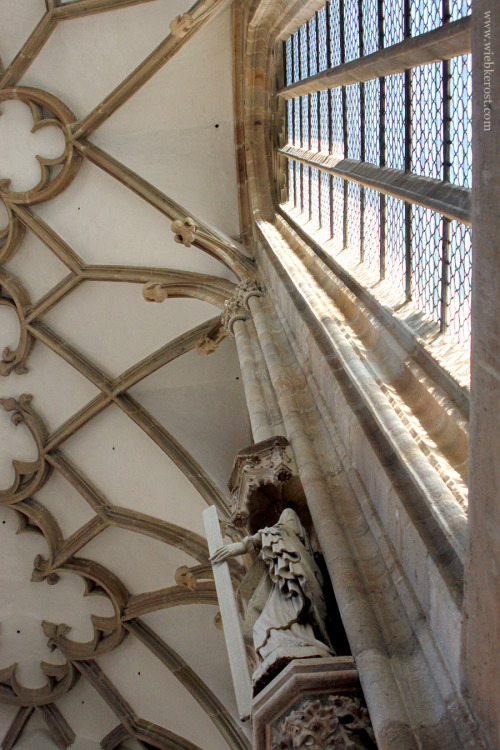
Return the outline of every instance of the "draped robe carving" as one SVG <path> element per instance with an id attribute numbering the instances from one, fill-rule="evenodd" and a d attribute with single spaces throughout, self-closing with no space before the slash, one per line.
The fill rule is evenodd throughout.
<path id="1" fill-rule="evenodd" d="M 325 627 L 326 607 L 322 590 L 322 577 L 314 558 L 307 534 L 294 510 L 286 508 L 275 526 L 265 528 L 237 543 L 228 545 L 218 550 L 211 559 L 215 563 L 243 553 L 253 547 L 260 550 L 260 556 L 265 564 L 270 585 L 264 605 L 253 626 L 253 636 L 255 651 L 263 662 L 277 652 L 284 657 L 285 651 L 290 653 L 290 658 L 301 658 L 301 650 L 305 649 L 304 656 L 329 656 L 333 654 Z"/>

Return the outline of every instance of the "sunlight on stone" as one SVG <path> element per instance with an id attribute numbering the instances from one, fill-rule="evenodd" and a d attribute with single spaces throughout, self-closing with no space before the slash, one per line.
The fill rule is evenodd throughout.
<path id="1" fill-rule="evenodd" d="M 23 191 L 33 189 L 38 183 L 41 176 L 41 170 L 36 158 L 37 154 L 46 158 L 55 158 L 62 155 L 65 145 L 64 137 L 60 129 L 56 126 L 47 126 L 32 134 L 33 118 L 29 106 L 21 102 L 8 100 L 2 103 L 0 109 L 0 179 L 11 179 L 10 189 L 14 191 Z M 0 213 L 0 226 L 5 226 L 3 213 Z"/>

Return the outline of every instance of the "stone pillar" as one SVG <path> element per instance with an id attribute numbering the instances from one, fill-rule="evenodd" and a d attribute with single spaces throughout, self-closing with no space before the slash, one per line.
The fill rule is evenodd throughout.
<path id="1" fill-rule="evenodd" d="M 277 395 L 288 437 L 292 446 L 311 516 L 322 550 L 343 619 L 344 625 L 360 674 L 364 694 L 372 719 L 380 750 L 417 750 L 418 744 L 396 681 L 384 639 L 367 598 L 359 570 L 339 521 L 310 435 L 304 423 L 303 412 L 310 407 L 304 399 L 306 384 L 295 380 L 289 367 L 285 367 L 282 358 L 286 355 L 277 344 L 270 324 L 271 317 L 259 298 L 253 297 L 248 301 L 272 382 Z"/>
<path id="2" fill-rule="evenodd" d="M 249 309 L 249 299 L 262 295 L 263 289 L 256 280 L 247 279 L 238 284 L 234 295 L 226 301 L 221 320 L 227 334 L 235 339 L 242 375 L 244 388 L 254 441 L 258 443 L 278 435 L 284 435 L 284 428 L 279 407 L 269 376 Z"/>
<path id="3" fill-rule="evenodd" d="M 485 732 L 492 748 L 500 747 L 500 572 L 500 225 L 498 203 L 500 136 L 500 118 L 498 114 L 500 99 L 500 8 L 489 0 L 478 0 L 474 3 L 472 48 L 473 56 L 473 230 L 472 325 L 469 515 L 464 620 L 464 685 L 474 712 Z"/>

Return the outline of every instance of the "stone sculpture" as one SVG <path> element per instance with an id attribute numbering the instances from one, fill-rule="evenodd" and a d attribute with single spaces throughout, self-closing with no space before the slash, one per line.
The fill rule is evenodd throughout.
<path id="1" fill-rule="evenodd" d="M 282 513 L 276 525 L 264 528 L 238 542 L 220 548 L 210 557 L 214 565 L 234 556 L 244 554 L 252 549 L 258 549 L 267 571 L 267 594 L 262 609 L 253 626 L 254 648 L 262 663 L 254 674 L 254 685 L 263 678 L 267 681 L 271 672 L 276 674 L 290 659 L 333 655 L 325 625 L 326 607 L 322 590 L 322 577 L 314 558 L 307 534 L 294 510 L 288 507 Z"/>

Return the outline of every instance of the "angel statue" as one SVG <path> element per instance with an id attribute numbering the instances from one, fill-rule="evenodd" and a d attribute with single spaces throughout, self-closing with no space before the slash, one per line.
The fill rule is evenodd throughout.
<path id="1" fill-rule="evenodd" d="M 262 608 L 253 626 L 253 636 L 255 651 L 263 662 L 273 655 L 285 661 L 295 658 L 329 656 L 333 655 L 325 625 L 326 607 L 322 589 L 322 576 L 316 564 L 307 534 L 295 511 L 289 507 L 282 512 L 276 525 L 264 528 L 238 542 L 220 548 L 210 558 L 214 565 L 229 558 L 249 552 L 252 548 L 260 550 L 260 555 L 267 569 L 266 594 Z"/>

